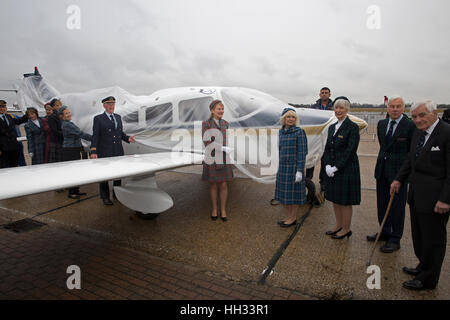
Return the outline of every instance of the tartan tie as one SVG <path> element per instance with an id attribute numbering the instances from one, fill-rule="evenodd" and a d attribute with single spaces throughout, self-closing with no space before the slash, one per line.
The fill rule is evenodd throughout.
<path id="1" fill-rule="evenodd" d="M 393 119 L 390 123 L 389 129 L 386 136 L 386 142 L 389 143 L 391 139 L 392 138 L 394 125 L 396 124 L 396 121 L 394 120 Z"/>
<path id="2" fill-rule="evenodd" d="M 420 134 L 419 140 L 416 146 L 415 151 L 416 158 L 418 157 L 422 150 L 424 146 L 425 140 L 425 138 L 428 133 L 426 131 L 422 131 Z"/>

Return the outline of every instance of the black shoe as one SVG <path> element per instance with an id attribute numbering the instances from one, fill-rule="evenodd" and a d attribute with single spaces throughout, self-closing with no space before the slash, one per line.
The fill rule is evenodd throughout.
<path id="1" fill-rule="evenodd" d="M 334 239 L 344 239 L 345 237 L 349 238 L 352 234 L 352 231 L 350 230 L 349 232 L 341 236 L 339 236 L 336 234 L 332 235 L 331 237 Z"/>
<path id="2" fill-rule="evenodd" d="M 404 272 L 410 275 L 417 276 L 419 273 L 420 275 L 421 270 L 416 268 L 412 268 L 404 267 L 402 268 L 403 272 Z"/>
<path id="3" fill-rule="evenodd" d="M 76 192 L 75 194 L 79 196 L 83 196 L 88 194 L 84 192 L 83 192 Z"/>
<path id="4" fill-rule="evenodd" d="M 435 287 L 433 287 L 425 286 L 420 280 L 412 279 L 414 280 L 410 280 L 403 283 L 403 287 L 410 290 L 426 290 L 435 289 Z"/>
<path id="5" fill-rule="evenodd" d="M 211 220 L 216 221 L 218 218 L 218 216 L 210 216 L 211 218 Z"/>
<path id="6" fill-rule="evenodd" d="M 390 242 L 386 242 L 383 246 L 380 247 L 380 251 L 384 253 L 391 253 L 400 249 L 400 244 Z"/>
<path id="7" fill-rule="evenodd" d="M 282 223 L 278 224 L 281 226 L 279 227 L 285 228 L 296 225 L 297 221 L 296 220 L 294 221 L 292 223 L 288 224 L 286 224 L 283 220 Z"/>
<path id="8" fill-rule="evenodd" d="M 324 234 L 329 235 L 331 236 L 334 235 L 343 229 L 341 228 L 337 230 L 333 232 L 334 231 L 328 231 Z"/>
<path id="9" fill-rule="evenodd" d="M 222 217 L 221 215 L 220 219 L 225 222 L 229 220 L 228 219 L 227 217 Z"/>
<path id="10" fill-rule="evenodd" d="M 113 202 L 109 199 L 103 199 L 103 204 L 106 205 L 113 205 Z"/>
<path id="11" fill-rule="evenodd" d="M 75 199 L 80 199 L 80 196 L 77 194 L 70 194 L 69 193 L 68 198 Z"/>
<path id="12" fill-rule="evenodd" d="M 373 235 L 368 235 L 367 237 L 367 241 L 374 242 L 376 241 L 377 233 Z M 379 241 L 388 241 L 389 239 L 389 237 L 388 236 L 381 234 L 383 235 L 380 235 Z"/>

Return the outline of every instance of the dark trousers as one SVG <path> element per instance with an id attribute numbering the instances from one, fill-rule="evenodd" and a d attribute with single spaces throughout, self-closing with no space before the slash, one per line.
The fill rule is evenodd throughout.
<path id="1" fill-rule="evenodd" d="M 99 184 L 100 196 L 101 199 L 110 199 L 110 193 L 108 181 L 104 181 Z M 113 185 L 116 186 L 121 186 L 121 180 L 114 180 Z"/>
<path id="2" fill-rule="evenodd" d="M 81 158 L 80 154 L 81 148 L 77 147 L 73 148 L 62 148 L 62 161 L 80 160 Z M 73 187 L 69 188 L 68 194 L 70 195 L 79 193 L 79 186 L 75 186 L 77 187 Z"/>
<path id="3" fill-rule="evenodd" d="M 314 172 L 314 168 L 315 169 L 313 166 L 312 168 L 306 169 L 306 178 L 310 178 L 308 179 L 312 180 Z"/>
<path id="4" fill-rule="evenodd" d="M 440 214 L 432 212 L 423 213 L 416 211 L 414 204 L 410 204 L 411 222 L 411 228 L 414 250 L 415 254 L 419 261 L 417 268 L 422 272 L 414 278 L 420 280 L 426 287 L 434 288 L 438 283 L 442 266 L 446 252 L 447 238 L 447 231 L 446 227 L 449 219 L 449 214 Z"/>
<path id="5" fill-rule="evenodd" d="M 16 167 L 18 166 L 19 158 L 19 150 L 10 150 L 12 151 L 3 150 L 1 155 L 0 158 L 0 168 L 5 168 Z"/>
<path id="6" fill-rule="evenodd" d="M 407 184 L 401 186 L 401 188 L 399 193 L 395 195 L 386 221 L 383 227 L 381 234 L 388 237 L 390 242 L 399 244 L 403 234 L 404 229 L 405 211 L 407 196 Z M 378 213 L 378 219 L 380 226 L 384 218 L 390 198 L 390 182 L 383 176 L 376 180 L 377 205 Z"/>

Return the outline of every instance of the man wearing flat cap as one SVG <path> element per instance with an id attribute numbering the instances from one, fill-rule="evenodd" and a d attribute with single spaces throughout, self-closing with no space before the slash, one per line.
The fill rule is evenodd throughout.
<path id="1" fill-rule="evenodd" d="M 22 118 L 17 119 L 8 114 L 7 113 L 7 104 L 5 100 L 0 100 L 0 168 L 17 167 L 19 160 L 20 148 L 21 146 L 17 140 L 17 136 L 15 126 L 24 123 L 28 121 L 28 118 L 25 114 Z"/>
<path id="2" fill-rule="evenodd" d="M 93 132 L 91 146 L 91 158 L 104 158 L 124 155 L 122 140 L 128 143 L 135 143 L 135 136 L 127 136 L 123 131 L 121 116 L 114 113 L 116 100 L 112 95 L 103 99 L 102 101 L 105 112 L 94 117 L 93 126 Z M 112 205 L 113 204 L 110 198 L 109 186 L 107 181 L 105 181 L 100 183 L 100 196 L 105 205 Z M 114 186 L 121 186 L 121 181 L 116 179 L 114 182 Z"/>

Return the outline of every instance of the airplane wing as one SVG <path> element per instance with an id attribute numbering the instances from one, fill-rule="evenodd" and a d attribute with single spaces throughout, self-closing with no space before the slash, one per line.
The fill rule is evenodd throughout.
<path id="1" fill-rule="evenodd" d="M 92 183 L 129 177 L 147 176 L 156 172 L 196 164 L 201 164 L 204 156 L 201 154 L 181 152 L 164 152 L 158 153 L 132 155 L 95 159 L 79 160 L 14 168 L 0 169 L 0 200 L 17 197 Z"/>

